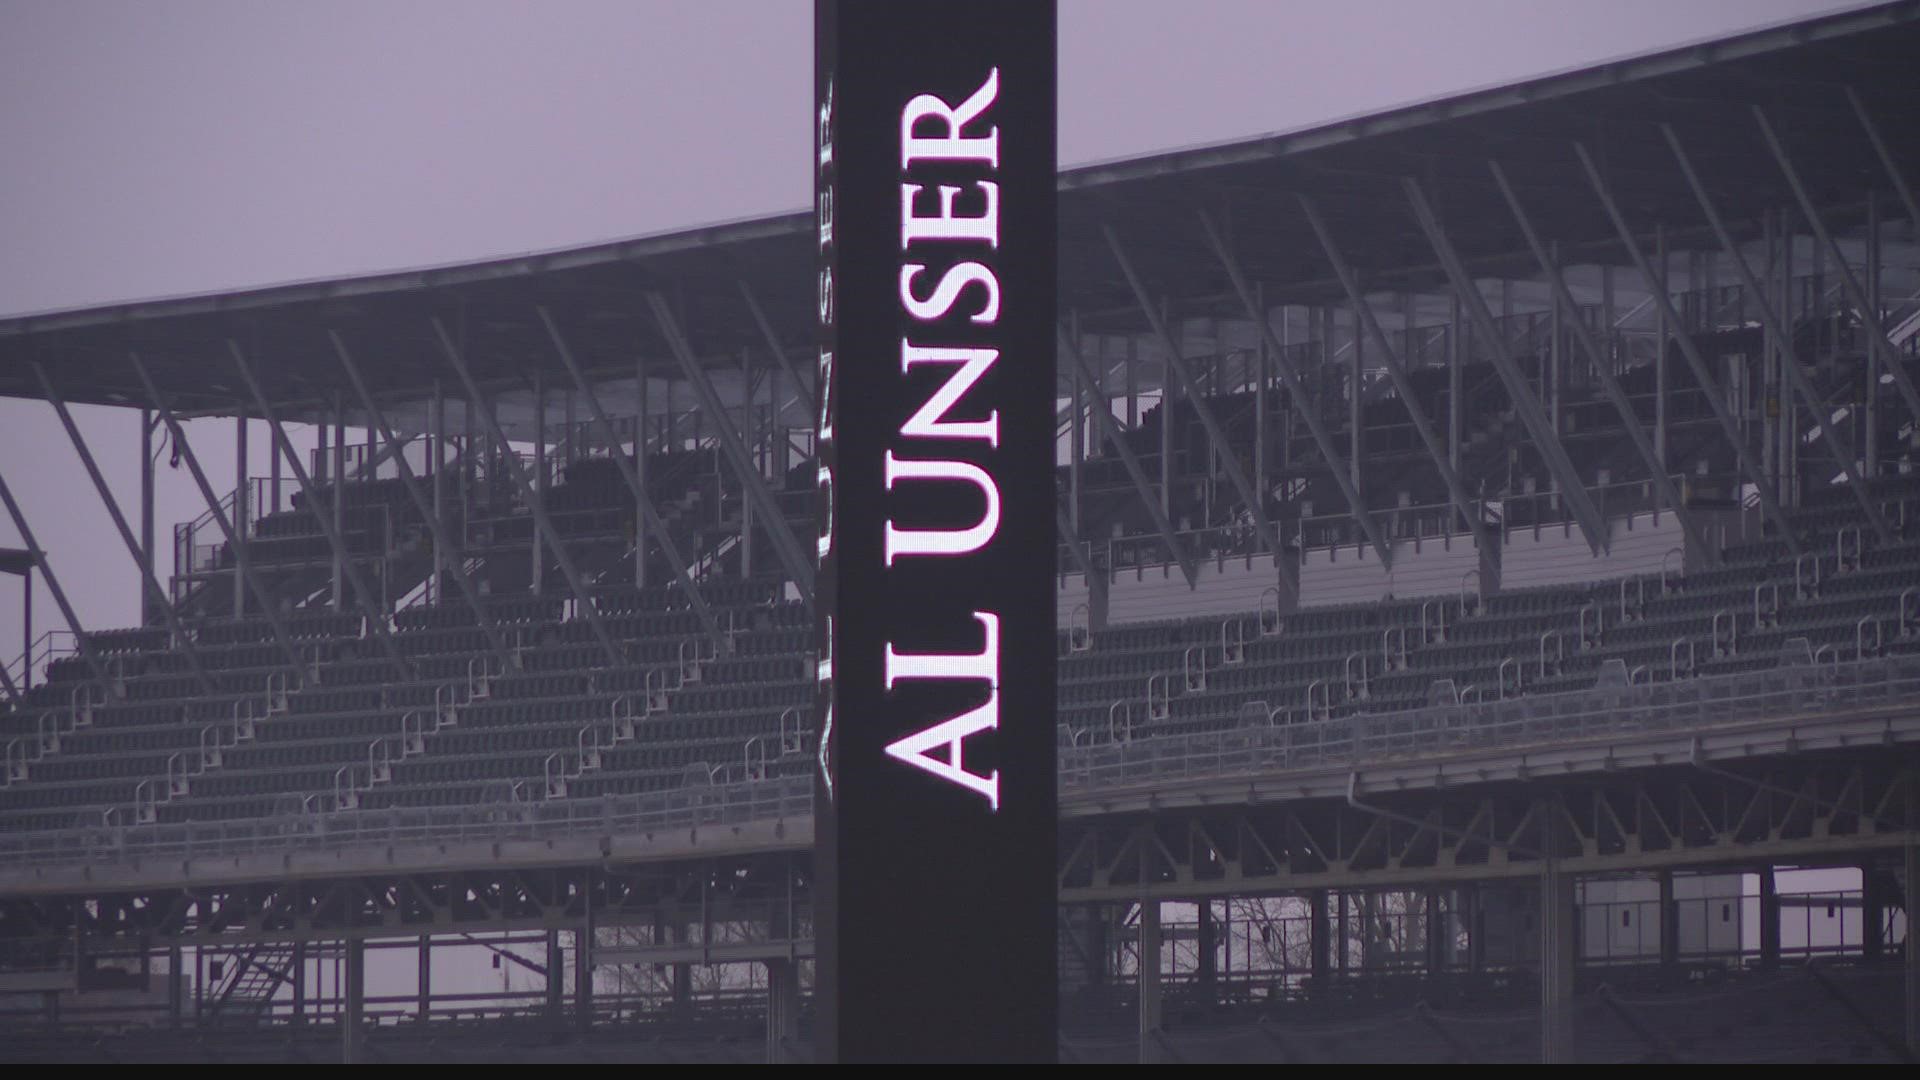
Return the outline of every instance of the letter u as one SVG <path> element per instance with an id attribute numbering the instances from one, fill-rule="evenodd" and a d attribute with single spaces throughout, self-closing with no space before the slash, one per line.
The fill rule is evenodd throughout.
<path id="1" fill-rule="evenodd" d="M 884 460 L 884 476 L 886 489 L 891 491 L 897 480 L 934 480 L 965 481 L 977 487 L 985 499 L 984 513 L 978 523 L 965 529 L 949 530 L 908 530 L 896 528 L 890 518 L 885 525 L 885 562 L 890 567 L 898 556 L 956 556 L 976 551 L 990 541 L 996 532 L 1000 517 L 1000 497 L 994 480 L 985 470 L 969 463 L 946 460 L 898 460 L 887 450 Z"/>

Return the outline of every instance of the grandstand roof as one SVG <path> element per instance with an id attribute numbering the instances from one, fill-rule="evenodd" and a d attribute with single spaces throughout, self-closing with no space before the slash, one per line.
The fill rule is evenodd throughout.
<path id="1" fill-rule="evenodd" d="M 1566 260 L 1605 258 L 1618 246 L 1571 150 L 1574 139 L 1587 143 L 1637 226 L 1683 236 L 1700 225 L 1700 216 L 1656 124 L 1673 123 L 1728 217 L 1738 223 L 1791 201 L 1749 109 L 1764 106 L 1834 224 L 1859 222 L 1858 192 L 1885 180 L 1846 94 L 1851 87 L 1872 115 L 1893 118 L 1920 102 L 1920 5 L 1910 0 L 1828 15 L 1269 136 L 1069 169 L 1060 174 L 1061 309 L 1077 311 L 1085 328 L 1137 329 L 1139 315 L 1102 230 L 1115 227 L 1151 291 L 1165 291 L 1177 312 L 1231 314 L 1228 283 L 1199 231 L 1199 210 L 1215 215 L 1251 278 L 1264 284 L 1269 302 L 1331 302 L 1341 294 L 1293 194 L 1313 195 L 1370 289 L 1421 291 L 1442 282 L 1433 254 L 1409 213 L 1400 178 L 1419 178 L 1475 274 L 1529 276 L 1535 271 L 1485 163 L 1501 161 L 1543 235 L 1560 241 Z M 125 354 L 138 351 L 182 411 L 232 415 L 242 390 L 225 356 L 230 337 L 256 357 L 270 396 L 298 418 L 345 387 L 325 332 L 334 328 L 358 353 L 382 402 L 415 402 L 448 370 L 436 351 L 429 320 L 437 315 L 470 340 L 476 378 L 504 390 L 526 389 L 532 368 L 547 365 L 550 386 L 565 380 L 534 309 L 550 305 L 586 367 L 631 376 L 636 355 L 662 370 L 673 365 L 641 298 L 648 289 L 669 295 L 697 352 L 735 367 L 742 349 L 764 350 L 740 292 L 745 282 L 794 356 L 811 348 L 811 213 L 802 211 L 558 251 L 404 271 L 0 319 L 0 396 L 41 397 L 27 362 L 42 359 L 72 401 L 138 406 L 142 399 Z M 1920 175 L 1920 147 L 1908 140 L 1889 147 L 1901 168 Z"/>

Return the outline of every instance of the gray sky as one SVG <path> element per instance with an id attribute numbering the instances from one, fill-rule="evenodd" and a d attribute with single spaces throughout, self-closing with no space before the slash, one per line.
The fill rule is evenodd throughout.
<path id="1" fill-rule="evenodd" d="M 0 315 L 360 273 L 555 248 L 803 207 L 808 201 L 811 5 L 800 0 L 609 2 L 185 0 L 0 0 Z M 1854 5 L 1813 0 L 1367 0 L 1342 3 L 1230 0 L 1060 0 L 1060 159 L 1067 165 L 1276 131 Z M 124 626 L 137 617 L 136 577 L 47 405 L 0 401 L 0 463 L 89 626 Z M 81 423 L 129 512 L 137 505 L 137 413 L 82 408 Z M 189 478 L 161 466 L 160 565 L 170 562 L 170 524 L 200 512 Z M 233 474 L 231 422 L 199 421 L 189 435 L 224 492 Z M 18 652 L 19 591 L 0 580 L 0 655 Z M 53 604 L 38 593 L 36 624 L 55 625 Z M 0 521 L 0 547 L 19 544 L 10 522 Z M 264 472 L 264 433 L 251 439 Z"/>

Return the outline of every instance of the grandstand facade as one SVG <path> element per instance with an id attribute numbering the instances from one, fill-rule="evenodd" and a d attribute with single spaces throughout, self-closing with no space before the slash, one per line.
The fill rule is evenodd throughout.
<path id="1" fill-rule="evenodd" d="M 1908 915 L 1920 882 L 1920 142 L 1920 5 L 1897 2 L 1265 138 L 1065 171 L 1059 176 L 1058 519 L 1060 1056 L 1071 1061 L 1910 1061 L 1920 1050 L 1920 965 Z M 144 581 L 139 626 L 82 627 L 65 595 L 90 569 L 44 550 L 0 479 L 22 550 L 0 553 L 0 570 L 43 582 L 60 619 L 0 671 L 0 1060 L 806 1060 L 810 1054 L 814 491 L 813 216 L 799 213 L 510 260 L 0 320 L 0 395 L 143 411 L 142 502 L 120 506 L 76 426 L 66 428 Z M 207 476 L 181 428 L 183 418 L 233 417 L 238 461 L 263 429 L 276 444 L 268 475 Z M 206 502 L 193 521 L 155 521 L 154 448 L 173 451 Z M 284 424 L 318 425 L 320 449 L 295 453 Z"/>

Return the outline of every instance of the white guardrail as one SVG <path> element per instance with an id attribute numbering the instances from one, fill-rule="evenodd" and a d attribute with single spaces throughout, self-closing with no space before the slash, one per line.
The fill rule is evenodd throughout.
<path id="1" fill-rule="evenodd" d="M 1530 749 L 1580 741 L 1667 735 L 1729 725 L 1913 706 L 1920 713 L 1920 656 L 1897 656 L 1842 663 L 1804 664 L 1744 673 L 1468 704 L 1434 706 L 1392 714 L 1323 719 L 1060 749 L 1060 793 L 1064 799 L 1110 788 L 1162 785 L 1315 769 L 1343 769 L 1477 751 Z M 161 858 L 222 857 L 429 842 L 551 840 L 568 836 L 605 836 L 807 818 L 812 814 L 812 776 L 793 776 L 635 795 L 506 802 L 465 807 L 335 811 L 222 822 L 104 826 L 0 835 L 0 860 L 45 866 Z"/>

